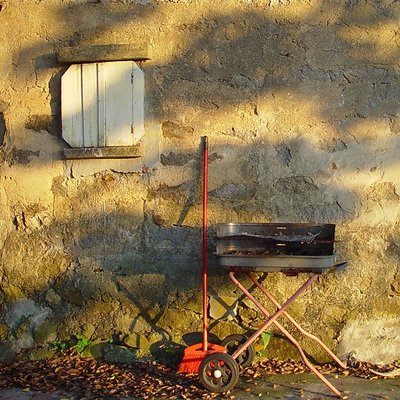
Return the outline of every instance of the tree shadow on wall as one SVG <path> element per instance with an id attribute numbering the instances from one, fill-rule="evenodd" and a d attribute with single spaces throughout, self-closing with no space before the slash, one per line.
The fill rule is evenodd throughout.
<path id="1" fill-rule="evenodd" d="M 305 10 L 294 18 L 273 18 L 274 8 L 270 7 L 269 12 L 249 7 L 227 13 L 211 11 L 208 16 L 179 23 L 173 32 L 177 45 L 168 60 L 162 64 L 144 68 L 150 81 L 146 96 L 156 119 L 182 121 L 181 105 L 189 109 L 197 109 L 211 121 L 226 113 L 228 121 L 223 123 L 214 148 L 217 161 L 225 157 L 223 146 L 236 146 L 252 167 L 267 170 L 275 178 L 255 179 L 255 185 L 244 185 L 242 202 L 238 202 L 217 189 L 214 194 L 216 198 L 229 204 L 256 203 L 269 205 L 271 219 L 291 219 L 293 214 L 304 220 L 310 220 L 316 215 L 331 221 L 349 218 L 348 201 L 355 207 L 361 206 L 347 187 L 336 187 L 339 199 L 323 199 L 328 190 L 319 191 L 331 183 L 338 185 L 334 178 L 335 169 L 350 174 L 367 168 L 384 169 L 396 164 L 396 154 L 382 155 L 373 167 L 363 161 L 372 158 L 376 149 L 374 135 L 357 136 L 357 126 L 368 126 L 368 121 L 383 116 L 395 134 L 397 127 L 396 109 L 399 98 L 397 91 L 398 72 L 393 68 L 384 69 L 376 66 L 389 63 L 395 64 L 400 56 L 398 46 L 388 45 L 378 37 L 374 41 L 361 37 L 356 46 L 350 36 L 350 29 L 362 27 L 376 32 L 383 23 L 390 24 L 397 19 L 396 9 L 376 1 L 364 12 L 350 1 L 340 7 L 326 5 Z M 74 45 L 89 42 L 118 27 L 132 29 L 164 12 L 163 8 L 153 5 L 131 9 L 96 5 L 91 6 L 93 21 L 89 27 L 81 29 L 77 15 L 84 15 L 85 6 L 77 5 L 66 10 L 60 9 L 60 15 L 70 20 L 75 34 L 65 40 Z M 290 132 L 276 143 L 267 139 L 276 134 L 277 125 L 272 120 L 281 116 L 274 112 L 272 118 L 268 118 L 269 109 L 280 105 L 273 100 L 287 91 L 295 101 L 287 101 L 287 110 L 282 110 L 282 121 L 292 114 Z M 252 140 L 246 128 L 242 128 L 234 117 L 234 110 L 241 105 L 250 105 L 249 117 L 257 123 L 261 133 Z M 193 200 L 193 186 L 190 180 L 184 188 L 170 187 L 171 192 L 182 189 L 188 196 L 177 225 L 182 225 Z M 291 216 L 286 215 L 279 197 L 294 197 Z M 398 139 L 394 135 L 378 148 L 379 152 L 398 147 Z M 325 126 L 330 135 L 324 143 L 318 141 L 313 132 Z M 309 170 L 305 164 L 313 165 L 321 156 L 329 166 L 323 166 L 325 170 Z M 292 178 L 276 177 L 273 171 L 275 162 Z M 306 211 L 301 203 L 308 203 L 310 195 L 307 189 L 319 199 Z M 297 124 L 295 117 L 310 111 L 311 120 Z M 148 31 L 150 36 L 162 40 L 160 33 L 155 33 L 149 24 Z M 267 148 L 257 155 L 252 146 L 260 145 Z M 182 166 L 188 163 L 175 164 L 165 161 L 164 166 Z M 187 137 L 171 138 L 177 145 Z M 353 156 L 361 151 L 365 156 L 363 160 Z M 305 108 L 298 104 L 303 102 L 310 105 Z M 324 217 L 321 209 L 327 205 Z M 107 14 L 107 25 L 103 20 Z M 378 48 L 387 49 L 379 53 Z M 231 144 L 225 138 L 232 138 Z M 201 122 L 193 118 L 195 124 Z"/>
<path id="2" fill-rule="evenodd" d="M 268 117 L 275 97 L 286 91 L 294 98 L 294 103 L 287 103 L 290 114 L 299 102 L 310 103 L 315 117 L 314 123 L 327 124 L 338 138 L 352 133 L 352 128 L 373 118 L 383 116 L 396 124 L 398 93 L 397 89 L 398 71 L 389 65 L 397 65 L 400 54 L 397 44 L 379 36 L 380 28 L 385 23 L 389 26 L 397 21 L 396 9 L 376 1 L 363 10 L 361 5 L 346 2 L 339 7 L 327 5 L 304 9 L 292 18 L 276 18 L 274 6 L 264 9 L 253 7 L 234 8 L 231 12 L 208 12 L 208 16 L 177 23 L 173 30 L 167 25 L 156 29 L 146 22 L 165 14 L 165 10 L 158 5 L 112 7 L 106 4 L 75 5 L 54 10 L 54 20 L 68 21 L 70 32 L 54 42 L 54 51 L 65 45 L 77 45 L 90 43 L 117 29 L 123 34 L 133 30 L 140 36 L 145 30 L 151 42 L 159 41 L 161 47 L 166 32 L 173 37 L 176 47 L 171 49 L 169 59 L 160 65 L 142 66 L 146 72 L 147 90 L 146 97 L 156 120 L 182 122 L 182 107 L 186 108 L 186 115 L 193 124 L 203 124 L 188 110 L 198 110 L 211 121 L 220 119 L 222 115 L 234 116 L 236 108 L 241 105 L 249 107 L 249 117 L 259 122 L 260 129 L 269 135 L 274 133 L 275 126 Z M 18 59 L 18 72 L 24 71 L 21 66 L 34 58 L 36 69 L 51 68 L 55 71 L 51 84 L 53 115 L 59 115 L 59 82 L 61 75 L 53 54 L 43 54 L 45 46 L 41 44 L 21 49 Z M 246 134 L 234 119 L 235 127 L 224 122 L 221 134 L 240 138 Z M 363 28 L 377 34 L 374 38 L 362 36 Z M 307 125 L 297 126 L 293 120 L 293 129 L 307 131 Z M 90 23 L 82 23 L 82 15 L 91 14 Z M 282 6 L 280 10 L 291 12 L 291 8 Z M 359 30 L 361 35 L 355 41 L 354 36 Z M 299 112 L 305 111 L 299 106 Z"/>
<path id="3" fill-rule="evenodd" d="M 399 47 L 391 46 L 380 52 L 385 45 L 377 35 L 375 42 L 367 38 L 355 48 L 349 29 L 364 26 L 377 33 L 380 24 L 397 22 L 395 11 L 379 2 L 373 2 L 371 11 L 362 16 L 351 1 L 339 7 L 320 6 L 297 19 L 280 18 L 248 8 L 230 13 L 209 12 L 207 16 L 179 24 L 174 31 L 177 45 L 169 59 L 161 65 L 142 65 L 149 82 L 146 96 L 154 117 L 158 122 L 173 121 L 183 125 L 182 106 L 189 110 L 189 124 L 195 124 L 189 139 L 194 143 L 198 124 L 204 129 L 204 120 L 211 124 L 223 117 L 222 129 L 212 133 L 217 142 L 210 153 L 214 157 L 211 166 L 223 171 L 227 146 L 235 146 L 248 165 L 265 172 L 265 177 L 256 176 L 252 185 L 245 183 L 239 198 L 225 187 L 215 189 L 210 195 L 211 202 L 223 204 L 226 209 L 242 209 L 267 219 L 286 220 L 294 218 L 307 222 L 317 217 L 328 222 L 340 222 L 353 217 L 361 205 L 357 200 L 356 188 L 336 187 L 337 197 L 332 199 L 328 186 L 336 181 L 317 174 L 298 161 L 306 159 L 310 165 L 322 157 L 330 163 L 331 169 L 341 168 L 350 174 L 371 167 L 344 155 L 352 148 L 364 152 L 366 158 L 371 157 L 375 149 L 374 136 L 356 137 L 353 132 L 359 124 L 366 125 L 377 117 L 386 119 L 395 134 L 398 130 L 397 106 L 400 95 L 397 90 L 398 70 L 381 66 L 398 64 L 400 53 Z M 178 308 L 183 293 L 200 289 L 200 271 L 195 273 L 193 265 L 200 265 L 199 255 L 194 248 L 200 248 L 200 229 L 183 226 L 188 212 L 198 200 L 199 166 L 200 156 L 192 161 L 193 177 L 183 189 L 185 199 L 176 226 L 163 227 L 154 223 L 152 210 L 148 210 L 141 225 L 137 227 L 142 236 L 138 239 L 136 230 L 126 222 L 133 216 L 119 211 L 105 215 L 100 212 L 89 218 L 79 216 L 80 229 L 67 223 L 53 229 L 65 237 L 65 247 L 79 260 L 68 276 L 67 287 L 75 288 L 79 279 L 87 285 L 85 292 L 100 294 L 102 273 L 115 285 L 110 296 L 120 295 L 134 304 L 146 323 L 163 337 L 169 336 L 159 326 L 160 320 L 170 306 Z M 58 10 L 55 21 L 68 20 L 72 34 L 59 37 L 51 49 L 43 44 L 22 49 L 18 57 L 17 70 L 35 60 L 35 69 L 55 69 L 50 85 L 52 114 L 59 119 L 60 83 L 62 68 L 48 51 L 55 51 L 66 45 L 77 45 L 92 42 L 106 33 L 127 27 L 134 30 L 134 24 L 158 17 L 163 8 L 156 5 L 123 8 L 94 4 L 90 7 L 92 18 L 89 26 L 82 20 L 87 6 L 75 4 Z M 279 126 L 274 120 L 289 118 L 293 134 L 276 143 L 269 141 Z M 246 126 L 241 127 L 238 108 L 246 107 L 248 118 L 258 124 L 259 130 L 252 139 Z M 313 124 L 319 128 L 323 124 L 332 134 L 332 141 L 320 147 L 313 134 Z M 398 161 L 392 151 L 389 157 L 383 154 L 376 166 L 377 170 L 395 166 Z M 131 241 L 106 228 L 116 225 L 115 221 L 123 221 L 122 225 L 135 241 Z M 283 93 L 291 94 L 286 109 L 269 112 L 279 105 L 273 101 Z M 289 117 L 308 112 L 314 117 L 310 124 L 298 123 Z M 169 27 L 160 27 L 161 33 L 149 27 L 149 36 L 154 35 L 161 41 Z M 388 149 L 398 147 L 398 139 L 394 136 L 381 145 Z M 155 278 L 165 276 L 158 287 L 143 277 L 151 273 Z M 335 23 L 321 23 L 321 14 L 335 16 Z M 285 170 L 285 176 L 276 177 L 274 164 Z M 135 248 L 124 255 L 115 253 L 115 248 Z M 211 275 L 220 276 L 221 272 L 211 265 Z M 287 209 L 284 199 L 291 198 L 291 210 Z M 184 136 L 170 139 L 178 145 Z M 99 271 L 84 271 L 96 264 Z M 149 303 L 155 299 L 159 307 L 152 308 Z M 82 195 L 79 203 L 84 204 L 89 200 Z M 76 304 L 75 313 L 81 312 L 83 307 Z M 254 150 L 255 144 L 262 144 L 262 150 Z M 137 327 L 137 318 L 133 315 L 132 324 Z M 356 198 L 348 200 L 349 191 Z M 338 154 L 341 164 L 333 159 Z M 75 230 L 81 233 L 72 239 Z M 134 276 L 138 279 L 120 279 Z"/>

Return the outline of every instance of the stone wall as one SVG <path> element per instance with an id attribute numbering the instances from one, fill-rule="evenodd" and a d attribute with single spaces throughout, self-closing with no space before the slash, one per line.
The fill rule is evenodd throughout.
<path id="1" fill-rule="evenodd" d="M 400 358 L 399 328 L 400 286 L 400 173 L 400 81 L 400 3 L 390 0 L 307 0 L 230 0 L 225 2 L 178 0 L 0 0 L 0 255 L 0 339 L 12 344 L 15 350 L 35 348 L 80 332 L 102 340 L 113 334 L 134 335 L 153 349 L 164 341 L 183 343 L 187 333 L 201 330 L 201 181 L 200 137 L 209 136 L 209 191 L 211 332 L 220 337 L 233 332 L 246 332 L 260 323 L 248 302 L 235 303 L 239 295 L 215 263 L 213 237 L 215 224 L 222 222 L 320 222 L 337 224 L 337 258 L 350 261 L 347 271 L 321 278 L 292 308 L 293 316 L 340 354 L 352 352 L 360 359 L 383 363 Z M 146 132 L 141 141 L 142 157 L 133 159 L 64 160 L 60 121 L 60 80 L 68 65 L 58 62 L 57 53 L 65 47 L 96 44 L 129 44 L 148 47 L 150 59 L 139 63 L 146 78 Z M 285 299 L 302 281 L 272 273 L 267 279 L 278 299 Z M 287 356 L 291 353 L 282 341 L 274 337 L 265 355 Z M 323 357 L 311 343 L 301 341 L 309 353 Z M 231 305 L 226 313 L 221 305 Z"/>

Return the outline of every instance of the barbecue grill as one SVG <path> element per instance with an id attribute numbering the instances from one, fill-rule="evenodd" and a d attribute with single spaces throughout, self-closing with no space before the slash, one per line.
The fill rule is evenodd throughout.
<path id="1" fill-rule="evenodd" d="M 238 369 L 235 364 L 244 367 L 250 365 L 254 358 L 255 353 L 253 342 L 273 323 L 288 339 L 295 347 L 308 368 L 340 398 L 340 392 L 313 366 L 296 340 L 277 320 L 283 314 L 302 334 L 317 342 L 342 368 L 347 368 L 320 339 L 305 330 L 285 311 L 320 275 L 346 268 L 347 262 L 336 262 L 334 250 L 334 244 L 335 224 L 268 223 L 254 224 L 235 224 L 231 223 L 217 225 L 216 252 L 219 263 L 229 274 L 230 279 L 261 312 L 266 319 L 257 330 L 248 338 L 242 335 L 230 335 L 222 341 L 221 345 L 227 348 L 227 353 L 212 353 L 204 359 L 199 370 L 200 380 L 205 387 L 213 391 L 225 391 L 233 388 L 238 379 Z M 301 286 L 281 305 L 259 281 L 255 272 L 269 273 L 274 272 L 280 272 L 290 276 L 305 272 L 309 275 Z M 235 275 L 237 272 L 249 277 L 251 281 L 276 307 L 276 311 L 270 314 L 262 304 L 246 289 Z M 234 359 L 235 363 L 230 362 L 229 356 Z"/>
<path id="2" fill-rule="evenodd" d="M 220 265 L 229 269 L 241 270 L 245 272 L 249 270 L 265 272 L 283 272 L 287 274 L 297 274 L 301 272 L 314 272 L 318 273 L 327 272 L 335 265 L 334 242 L 335 224 L 314 225 L 310 224 L 278 223 L 250 224 L 231 224 L 221 224 L 217 226 L 217 254 Z"/>

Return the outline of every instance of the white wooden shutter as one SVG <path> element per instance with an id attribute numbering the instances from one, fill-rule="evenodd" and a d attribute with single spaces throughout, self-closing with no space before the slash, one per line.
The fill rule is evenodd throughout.
<path id="1" fill-rule="evenodd" d="M 118 61 L 112 62 L 81 64 L 71 65 L 62 77 L 61 88 L 62 135 L 65 141 L 73 147 L 131 146 L 138 142 L 144 132 L 144 74 L 134 61 Z"/>

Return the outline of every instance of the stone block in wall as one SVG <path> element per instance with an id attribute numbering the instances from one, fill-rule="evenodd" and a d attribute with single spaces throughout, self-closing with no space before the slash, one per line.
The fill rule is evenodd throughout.
<path id="1" fill-rule="evenodd" d="M 134 146 L 126 146 L 120 147 L 116 146 L 110 147 L 96 147 L 74 148 L 64 148 L 64 155 L 66 159 L 96 159 L 100 158 L 113 159 L 136 158 L 141 156 L 142 150 L 139 144 Z"/>
<path id="2" fill-rule="evenodd" d="M 189 138 L 194 134 L 194 130 L 193 128 L 189 126 L 183 125 L 170 121 L 166 121 L 162 123 L 162 128 L 163 136 L 167 138 L 174 139 L 185 139 Z"/>
<path id="3" fill-rule="evenodd" d="M 108 362 L 113 363 L 132 364 L 135 360 L 135 356 L 133 351 L 125 347 L 111 344 L 107 344 L 103 349 L 103 355 L 104 361 Z"/>
<path id="4" fill-rule="evenodd" d="M 19 329 L 24 324 L 28 323 L 29 327 L 28 331 L 30 331 L 30 327 L 41 323 L 46 320 L 50 313 L 50 308 L 43 307 L 31 299 L 20 299 L 11 304 L 8 308 L 5 320 L 11 329 L 15 330 Z"/>
<path id="5" fill-rule="evenodd" d="M 85 323 L 82 330 L 82 335 L 87 338 L 91 338 L 95 333 L 96 332 L 96 328 L 93 324 L 89 323 Z"/>
<path id="6" fill-rule="evenodd" d="M 69 302 L 70 303 L 79 306 L 83 306 L 86 300 L 86 299 L 83 293 L 77 288 L 67 288 L 62 290 L 62 298 Z"/>
<path id="7" fill-rule="evenodd" d="M 0 147 L 4 142 L 4 140 L 6 129 L 4 116 L 2 112 L 0 112 Z"/>
<path id="8" fill-rule="evenodd" d="M 2 288 L 3 291 L 6 299 L 9 301 L 13 301 L 21 299 L 25 297 L 24 294 L 20 288 L 11 284 L 10 285 L 6 285 L 4 284 Z"/>
<path id="9" fill-rule="evenodd" d="M 32 322 L 28 319 L 21 321 L 14 331 L 13 334 L 16 340 L 15 343 L 15 348 L 19 350 L 24 349 L 30 349 L 35 348 L 36 344 L 32 334 Z"/>
<path id="10" fill-rule="evenodd" d="M 202 295 L 200 292 L 196 292 L 191 296 L 186 293 L 184 295 L 188 297 L 182 303 L 182 308 L 198 313 L 202 313 Z"/>
<path id="11" fill-rule="evenodd" d="M 8 300 L 17 299 L 29 295 L 35 291 L 40 291 L 47 287 L 49 280 L 54 278 L 65 271 L 70 262 L 70 257 L 64 250 L 62 240 L 56 231 L 53 231 L 37 228 L 36 224 L 40 225 L 41 218 L 36 214 L 32 216 L 27 213 L 15 216 L 15 222 L 21 225 L 20 230 L 17 230 L 8 236 L 6 244 L 3 249 L 2 256 L 4 272 L 7 276 L 12 285 L 8 285 L 5 291 L 7 296 Z"/>
<path id="12" fill-rule="evenodd" d="M 13 343 L 9 341 L 5 341 L 0 344 L 0 363 L 8 364 L 14 361 L 16 357 L 16 353 L 13 347 Z"/>
<path id="13" fill-rule="evenodd" d="M 45 131 L 53 135 L 57 136 L 60 129 L 56 116 L 52 115 L 29 115 L 25 123 L 25 128 L 30 129 L 36 132 L 40 132 Z"/>
<path id="14" fill-rule="evenodd" d="M 237 313 L 237 297 L 221 296 L 210 296 L 210 317 L 216 320 L 224 318 L 232 319 Z"/>
<path id="15" fill-rule="evenodd" d="M 110 170 L 122 173 L 129 173 L 140 172 L 142 171 L 143 163 L 142 158 L 134 156 L 129 158 L 90 158 L 82 159 L 76 158 L 67 159 L 66 164 L 66 170 L 70 171 L 72 176 L 76 178 L 92 176 L 106 170 Z"/>
<path id="16" fill-rule="evenodd" d="M 29 352 L 29 359 L 32 360 L 42 360 L 51 359 L 57 356 L 57 349 L 53 349 L 47 350 L 42 348 L 38 348 L 33 350 Z"/>
<path id="17" fill-rule="evenodd" d="M 161 312 L 160 311 L 164 306 L 166 299 L 165 291 L 166 277 L 162 274 L 139 274 L 141 275 L 125 276 L 121 276 L 117 278 L 117 284 L 120 292 L 125 294 L 129 298 L 137 305 L 140 310 L 144 310 L 142 317 L 148 322 Z"/>
<path id="18" fill-rule="evenodd" d="M 349 321 L 340 332 L 338 350 L 339 356 L 345 354 L 353 352 L 357 360 L 369 362 L 377 364 L 388 364 L 397 359 L 400 352 L 400 338 L 398 333 L 400 328 L 400 317 L 395 318 L 372 318 L 368 320 L 357 320 Z"/>
<path id="19" fill-rule="evenodd" d="M 142 350 L 143 351 L 148 351 L 150 347 L 150 345 L 147 339 L 143 334 L 137 333 L 132 333 L 125 339 L 125 343 L 127 346 Z"/>
<path id="20" fill-rule="evenodd" d="M 243 334 L 245 333 L 243 328 L 239 326 L 236 322 L 232 321 L 222 320 L 218 320 L 218 323 L 214 324 L 213 325 L 210 329 L 210 330 L 209 334 L 222 340 L 226 337 L 232 334 Z"/>
<path id="21" fill-rule="evenodd" d="M 188 310 L 184 312 L 180 309 L 166 309 L 161 317 L 158 322 L 158 325 L 163 327 L 163 328 L 172 332 L 181 338 L 183 334 L 192 332 L 196 332 L 200 330 L 200 323 L 199 319 L 198 314 L 192 312 Z"/>
<path id="22" fill-rule="evenodd" d="M 58 62 L 71 63 L 82 63 L 93 62 L 112 61 L 135 60 L 137 61 L 150 59 L 148 47 L 145 45 L 119 44 L 110 44 L 106 45 L 80 45 L 62 48 L 57 55 Z"/>
<path id="23" fill-rule="evenodd" d="M 0 324 L 0 342 L 6 339 L 8 334 L 8 326 L 4 324 Z"/>
<path id="24" fill-rule="evenodd" d="M 106 362 L 113 363 L 130 364 L 135 361 L 135 356 L 132 350 L 126 347 L 117 345 L 111 343 L 103 342 L 97 342 L 90 344 L 88 349 L 85 354 L 97 360 L 101 360 Z"/>
<path id="25" fill-rule="evenodd" d="M 54 305 L 55 305 L 59 304 L 61 300 L 61 296 L 60 296 L 54 291 L 55 290 L 51 288 L 46 292 L 45 297 L 46 301 L 51 304 Z"/>
<path id="26" fill-rule="evenodd" d="M 51 342 L 55 340 L 57 336 L 57 325 L 55 322 L 49 321 L 44 321 L 44 322 L 35 326 L 33 333 L 33 337 L 37 345 L 42 345 L 48 342 Z"/>
<path id="27" fill-rule="evenodd" d="M 221 199 L 251 200 L 254 197 L 257 189 L 254 184 L 225 184 L 213 190 L 209 194 L 209 196 Z"/>

